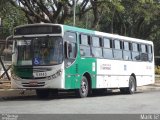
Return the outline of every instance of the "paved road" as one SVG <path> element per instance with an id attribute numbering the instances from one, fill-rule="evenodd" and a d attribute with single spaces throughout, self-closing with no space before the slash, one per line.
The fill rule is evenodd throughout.
<path id="1" fill-rule="evenodd" d="M 115 113 L 121 114 L 127 113 L 131 114 L 136 113 L 160 113 L 160 90 L 153 90 L 151 91 L 137 92 L 136 94 L 132 95 L 123 95 L 118 92 L 111 93 L 107 95 L 103 96 L 95 96 L 89 97 L 82 99 L 74 97 L 72 94 L 60 94 L 59 98 L 53 99 L 55 98 L 51 98 L 46 100 L 41 100 L 37 98 L 33 95 L 34 96 L 25 96 L 9 97 L 1 98 L 0 101 L 0 113 L 18 113 L 23 114 L 21 113 L 30 114 L 60 114 L 97 114 L 104 114 Z"/>

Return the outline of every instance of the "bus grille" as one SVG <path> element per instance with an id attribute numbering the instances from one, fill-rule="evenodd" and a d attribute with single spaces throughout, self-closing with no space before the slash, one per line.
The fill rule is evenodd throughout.
<path id="1" fill-rule="evenodd" d="M 25 87 L 43 87 L 45 84 L 45 82 L 33 82 L 27 83 L 29 82 L 25 83 L 22 83 L 22 86 Z"/>

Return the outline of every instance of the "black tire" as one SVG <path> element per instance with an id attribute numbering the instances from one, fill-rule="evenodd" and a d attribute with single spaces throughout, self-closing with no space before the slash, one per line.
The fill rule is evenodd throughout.
<path id="1" fill-rule="evenodd" d="M 52 89 L 51 91 L 50 89 L 50 94 L 52 98 L 58 98 L 58 89 Z"/>
<path id="2" fill-rule="evenodd" d="M 37 97 L 43 99 L 50 97 L 49 96 L 50 91 L 46 89 L 37 89 L 36 92 Z"/>
<path id="3" fill-rule="evenodd" d="M 136 90 L 136 81 L 134 77 L 132 76 L 130 76 L 129 81 L 129 87 L 127 89 L 127 93 L 130 94 L 134 94 Z"/>
<path id="4" fill-rule="evenodd" d="M 127 88 L 120 88 L 120 92 L 123 94 L 127 94 Z"/>
<path id="5" fill-rule="evenodd" d="M 130 76 L 129 81 L 129 87 L 125 88 L 120 88 L 120 92 L 123 94 L 134 94 L 136 90 L 136 82 L 134 77 L 132 76 Z"/>
<path id="6" fill-rule="evenodd" d="M 81 82 L 80 88 L 77 90 L 76 89 L 76 93 L 77 97 L 84 98 L 88 96 L 89 88 L 88 81 L 86 77 L 84 76 L 83 75 Z"/>
<path id="7" fill-rule="evenodd" d="M 108 92 L 106 88 L 101 88 L 103 89 L 96 89 L 92 90 L 92 94 L 95 95 L 107 95 L 107 91 Z"/>

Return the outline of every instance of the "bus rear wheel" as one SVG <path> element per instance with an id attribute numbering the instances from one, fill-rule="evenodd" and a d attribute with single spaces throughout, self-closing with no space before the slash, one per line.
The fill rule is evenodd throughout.
<path id="1" fill-rule="evenodd" d="M 130 76 L 129 81 L 129 87 L 125 88 L 120 88 L 120 92 L 124 94 L 134 94 L 136 90 L 136 81 L 134 77 L 132 76 Z"/>
<path id="2" fill-rule="evenodd" d="M 134 94 L 136 90 L 136 81 L 134 77 L 132 76 L 130 76 L 129 83 L 129 87 L 127 89 L 128 94 Z"/>
<path id="3" fill-rule="evenodd" d="M 84 98 L 88 96 L 89 88 L 88 81 L 86 77 L 84 76 L 83 75 L 81 82 L 80 88 L 77 90 L 76 91 L 76 95 L 81 98 Z"/>
<path id="4" fill-rule="evenodd" d="M 50 97 L 49 96 L 50 91 L 46 89 L 37 89 L 36 92 L 37 97 L 42 99 Z"/>

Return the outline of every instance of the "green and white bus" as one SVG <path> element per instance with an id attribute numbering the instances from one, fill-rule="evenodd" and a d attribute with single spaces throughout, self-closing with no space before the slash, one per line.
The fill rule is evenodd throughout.
<path id="1" fill-rule="evenodd" d="M 39 24 L 30 24 L 19 26 L 14 29 L 13 36 L 13 40 L 12 63 L 13 65 L 11 75 L 11 84 L 12 88 L 25 89 L 35 89 L 38 97 L 47 97 L 50 91 L 67 90 L 75 90 L 77 95 L 80 97 L 86 97 L 90 94 L 92 90 L 99 89 L 103 90 L 106 89 L 118 88 L 121 92 L 126 93 L 132 94 L 136 91 L 136 87 L 139 86 L 146 85 L 154 83 L 154 60 L 153 43 L 150 41 L 127 37 L 95 31 L 80 28 L 76 27 L 58 24 L 43 23 Z"/>

